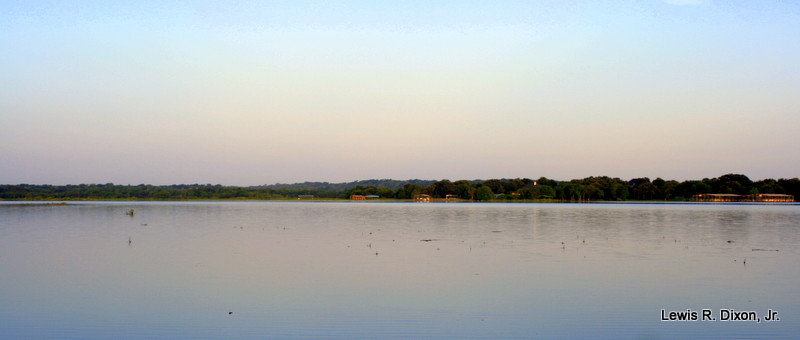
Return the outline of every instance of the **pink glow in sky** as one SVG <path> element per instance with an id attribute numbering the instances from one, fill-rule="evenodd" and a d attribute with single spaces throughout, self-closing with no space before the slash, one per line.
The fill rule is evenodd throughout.
<path id="1" fill-rule="evenodd" d="M 792 2 L 650 1 L 391 2 L 387 1 L 186 3 L 139 2 L 123 5 L 107 2 L 36 2 L 0 2 L 0 153 L 0 183 L 62 184 L 97 183 L 139 184 L 208 183 L 247 185 L 310 181 L 338 182 L 372 178 L 464 179 L 514 177 L 569 179 L 603 175 L 625 178 L 649 176 L 681 180 L 742 173 L 756 179 L 800 176 L 800 149 L 797 142 L 800 108 L 800 5 Z"/>

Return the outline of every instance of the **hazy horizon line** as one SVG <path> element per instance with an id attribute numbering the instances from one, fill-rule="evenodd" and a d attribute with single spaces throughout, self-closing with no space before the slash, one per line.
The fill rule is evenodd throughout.
<path id="1" fill-rule="evenodd" d="M 398 181 L 402 182 L 421 181 L 449 181 L 453 182 L 463 180 L 472 182 L 476 181 L 501 180 L 526 179 L 536 180 L 542 178 L 553 180 L 559 182 L 566 182 L 574 180 L 580 180 L 593 177 L 601 177 L 616 178 L 624 180 L 624 178 L 619 176 L 599 175 L 569 179 L 565 180 L 541 176 L 535 178 L 527 177 L 495 177 L 484 179 L 458 179 L 454 180 L 449 178 L 435 179 L 410 178 L 406 179 L 382 178 L 372 178 L 347 181 L 318 181 L 309 180 L 291 183 L 287 182 L 277 182 L 270 184 L 263 183 L 261 184 L 239 185 L 216 183 L 202 183 L 198 182 L 192 183 L 187 182 L 183 183 L 159 184 L 147 183 L 123 183 L 107 182 L 54 184 L 52 183 L 4 183 L 0 184 L 4 186 L 10 185 L 14 186 L 27 185 L 71 186 L 86 185 L 106 185 L 110 184 L 114 185 L 133 186 L 145 185 L 154 186 L 196 185 L 218 185 L 228 187 L 256 187 L 260 186 L 293 185 L 307 183 L 317 183 L 340 184 L 373 181 Z M 754 179 L 745 174 L 731 173 L 727 173 L 713 177 L 709 177 L 686 179 L 672 179 L 659 176 L 653 177 L 648 176 L 632 177 L 627 181 L 640 178 L 647 178 L 652 181 L 659 178 L 666 181 L 674 180 L 679 182 L 692 181 L 701 181 L 704 179 L 718 178 L 726 175 L 743 175 L 754 182 L 772 179 L 772 180 L 789 179 L 799 178 L 798 176 L 792 177 L 773 177 Z"/>

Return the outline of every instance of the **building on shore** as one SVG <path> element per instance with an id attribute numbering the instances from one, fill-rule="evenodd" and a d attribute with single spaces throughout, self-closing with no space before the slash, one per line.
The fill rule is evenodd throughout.
<path id="1" fill-rule="evenodd" d="M 746 201 L 757 202 L 794 202 L 794 196 L 785 194 L 754 194 L 746 196 Z"/>
<path id="2" fill-rule="evenodd" d="M 431 202 L 431 196 L 426 194 L 418 194 L 413 196 L 413 198 L 415 202 Z"/>
<path id="3" fill-rule="evenodd" d="M 693 196 L 693 200 L 697 201 L 706 202 L 737 202 L 741 200 L 744 196 L 735 194 L 699 194 Z"/>
<path id="4" fill-rule="evenodd" d="M 701 194 L 693 196 L 693 200 L 703 202 L 794 202 L 794 195 L 778 194 L 754 194 L 748 195 L 726 194 Z"/>

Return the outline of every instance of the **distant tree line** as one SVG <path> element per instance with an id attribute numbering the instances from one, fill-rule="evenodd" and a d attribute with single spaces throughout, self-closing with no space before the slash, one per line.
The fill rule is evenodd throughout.
<path id="1" fill-rule="evenodd" d="M 452 182 L 448 180 L 432 181 L 413 180 L 409 181 L 373 180 L 334 184 L 323 182 L 309 182 L 290 185 L 243 187 L 202 184 L 174 185 L 165 186 L 143 185 L 89 184 L 56 186 L 52 185 L 0 185 L 0 199 L 5 200 L 215 200 L 220 199 L 265 200 L 295 199 L 300 196 L 324 199 L 345 199 L 355 195 L 375 195 L 388 199 L 411 199 L 420 194 L 429 195 L 434 198 L 444 198 L 450 195 L 469 201 L 520 200 L 600 201 L 653 200 L 690 200 L 694 195 L 712 193 L 747 195 L 769 193 L 794 195 L 796 201 L 800 195 L 800 182 L 799 178 L 785 179 L 767 179 L 754 182 L 742 174 L 728 174 L 715 178 L 679 182 L 674 180 L 636 178 L 626 181 L 619 178 L 601 177 L 590 177 L 565 181 L 558 181 L 542 177 L 535 180 L 527 178 L 516 179 L 462 180 Z"/>
<path id="2" fill-rule="evenodd" d="M 378 179 L 370 179 L 368 180 L 362 180 L 351 182 L 338 183 L 320 182 L 308 182 L 289 184 L 280 183 L 276 184 L 258 186 L 253 188 L 270 189 L 307 190 L 340 191 L 344 191 L 358 186 L 362 186 L 366 187 L 371 186 L 378 188 L 383 187 L 395 190 L 408 183 L 424 186 L 428 186 L 436 181 L 430 180 L 422 180 L 418 179 L 406 180 Z"/>
<path id="3" fill-rule="evenodd" d="M 312 190 L 298 190 L 294 191 L 250 188 L 205 184 L 177 185 L 160 186 L 150 185 L 116 185 L 112 183 L 106 184 L 87 184 L 58 186 L 48 185 L 33 185 L 25 184 L 0 186 L 0 199 L 7 200 L 210 200 L 225 199 L 274 200 L 311 192 L 316 195 L 322 195 L 324 191 Z M 337 193 L 330 193 L 327 197 L 337 197 Z"/>
<path id="4" fill-rule="evenodd" d="M 742 195 L 764 193 L 787 194 L 794 195 L 796 200 L 800 195 L 800 182 L 798 178 L 774 180 L 769 179 L 753 182 L 747 176 L 738 174 L 728 174 L 716 178 L 697 180 L 689 180 L 681 182 L 657 178 L 652 181 L 646 177 L 633 179 L 626 181 L 619 178 L 601 177 L 590 177 L 568 181 L 558 181 L 542 177 L 536 180 L 526 178 L 520 179 L 492 179 L 484 181 L 469 181 L 461 180 L 453 182 L 446 180 L 438 181 L 426 186 L 407 184 L 394 191 L 370 186 L 359 186 L 345 191 L 345 197 L 353 194 L 364 195 L 377 195 L 388 198 L 407 199 L 419 194 L 426 194 L 436 198 L 443 198 L 447 195 L 455 195 L 463 199 L 480 201 L 497 200 L 525 200 L 546 199 L 566 201 L 615 201 L 638 200 L 674 200 L 679 201 L 690 200 L 694 195 L 712 193 L 735 194 Z"/>

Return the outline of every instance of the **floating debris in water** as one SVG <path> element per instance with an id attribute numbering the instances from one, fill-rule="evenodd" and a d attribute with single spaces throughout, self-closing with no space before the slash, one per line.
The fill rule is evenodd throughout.
<path id="1" fill-rule="evenodd" d="M 133 217 L 135 212 L 134 213 L 134 209 L 130 209 L 129 211 L 125 212 L 125 216 L 126 215 Z"/>
<path id="2" fill-rule="evenodd" d="M 776 252 L 780 250 L 776 249 L 770 249 L 754 248 L 756 249 L 752 249 L 752 251 L 776 251 Z"/>
<path id="3" fill-rule="evenodd" d="M 728 240 L 727 243 L 734 243 L 734 241 L 730 240 Z"/>

